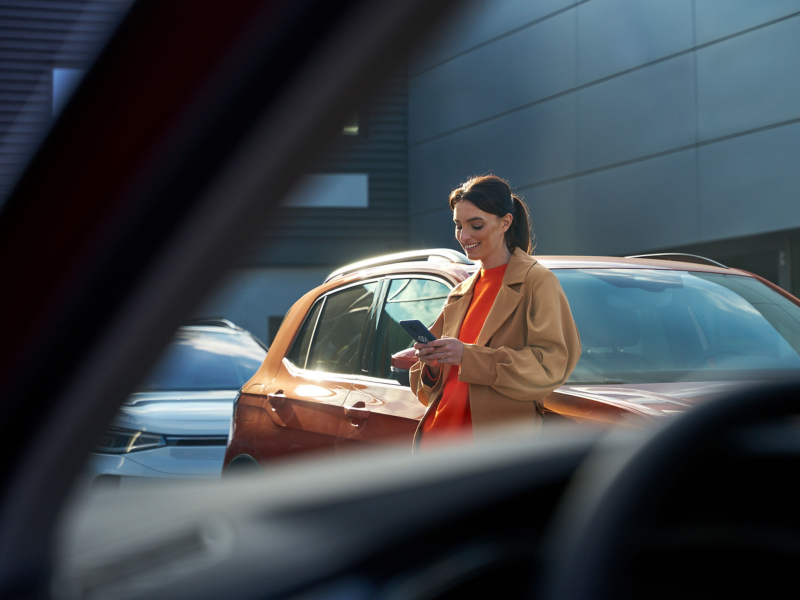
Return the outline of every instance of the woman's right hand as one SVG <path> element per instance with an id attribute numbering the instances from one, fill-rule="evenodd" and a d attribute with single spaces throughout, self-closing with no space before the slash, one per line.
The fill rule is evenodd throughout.
<path id="1" fill-rule="evenodd" d="M 437 359 L 428 358 L 428 355 L 435 351 L 437 349 L 430 343 L 426 344 L 420 343 L 415 343 L 414 346 L 417 358 L 427 367 L 428 374 L 434 379 L 438 378 L 440 367 L 439 363 Z"/>

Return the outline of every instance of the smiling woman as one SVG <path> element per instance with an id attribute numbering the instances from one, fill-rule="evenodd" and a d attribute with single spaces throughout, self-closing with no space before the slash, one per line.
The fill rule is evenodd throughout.
<path id="1" fill-rule="evenodd" d="M 568 379 L 580 356 L 580 339 L 565 295 L 556 277 L 529 255 L 531 251 L 528 211 L 521 199 L 514 195 L 506 181 L 493 175 L 472 178 L 450 194 L 457 238 L 471 260 L 480 261 L 482 268 L 452 291 L 441 314 L 431 329 L 437 339 L 426 344 L 415 344 L 419 361 L 411 370 L 411 386 L 427 409 L 417 430 L 416 443 L 425 445 L 456 434 L 479 437 L 488 429 L 511 421 L 536 434 L 541 430 L 544 397 Z"/>

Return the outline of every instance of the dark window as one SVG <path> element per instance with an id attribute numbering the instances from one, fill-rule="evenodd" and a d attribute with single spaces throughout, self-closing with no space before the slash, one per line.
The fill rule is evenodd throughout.
<path id="1" fill-rule="evenodd" d="M 319 321 L 312 339 L 305 368 L 312 370 L 343 374 L 351 374 L 360 373 L 359 363 L 361 343 L 374 301 L 378 283 L 370 283 L 350 287 L 342 291 L 330 294 L 326 297 Z"/>
<path id="2" fill-rule="evenodd" d="M 441 312 L 450 289 L 442 282 L 429 279 L 396 279 L 391 281 L 379 320 L 376 346 L 371 366 L 370 373 L 374 376 L 387 379 L 391 377 L 390 368 L 391 355 L 413 345 L 413 339 L 399 326 L 399 321 L 415 319 L 430 327 Z"/>
<path id="3" fill-rule="evenodd" d="M 322 298 L 316 301 L 316 302 L 307 316 L 287 356 L 288 359 L 291 363 L 300 368 L 306 368 L 309 345 L 318 320 L 319 314 L 326 298 Z"/>
<path id="4" fill-rule="evenodd" d="M 237 390 L 258 370 L 266 355 L 265 350 L 248 335 L 197 329 L 180 329 L 173 340 L 167 347 L 154 368 L 138 388 L 143 391 L 172 390 Z"/>

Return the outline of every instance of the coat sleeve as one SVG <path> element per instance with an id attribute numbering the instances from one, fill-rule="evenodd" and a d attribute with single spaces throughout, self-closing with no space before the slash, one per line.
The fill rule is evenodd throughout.
<path id="1" fill-rule="evenodd" d="M 418 361 L 410 370 L 409 376 L 411 389 L 423 405 L 428 406 L 430 402 L 436 395 L 440 389 L 444 380 L 443 373 L 444 369 L 440 367 L 439 377 L 430 385 L 430 380 L 427 374 L 427 370 L 424 364 Z M 438 339 L 442 334 L 444 317 L 442 312 L 430 329 L 431 333 Z"/>
<path id="2" fill-rule="evenodd" d="M 526 306 L 526 344 L 521 350 L 504 347 L 493 348 L 476 345 L 465 345 L 459 379 L 470 384 L 486 385 L 503 395 L 519 401 L 539 401 L 566 381 L 580 358 L 580 338 L 565 295 L 556 276 L 549 271 L 536 276 L 532 286 L 523 285 L 523 291 L 529 297 L 522 299 Z"/>

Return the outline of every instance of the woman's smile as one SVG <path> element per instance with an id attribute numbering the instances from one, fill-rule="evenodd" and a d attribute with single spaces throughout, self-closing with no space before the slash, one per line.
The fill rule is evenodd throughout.
<path id="1" fill-rule="evenodd" d="M 455 231 L 456 237 L 470 260 L 480 261 L 484 268 L 491 268 L 508 262 L 510 254 L 505 241 L 505 233 L 509 226 L 512 219 L 511 215 L 500 217 L 478 209 L 473 203 L 467 200 L 462 200 L 455 205 L 454 212 Z"/>

